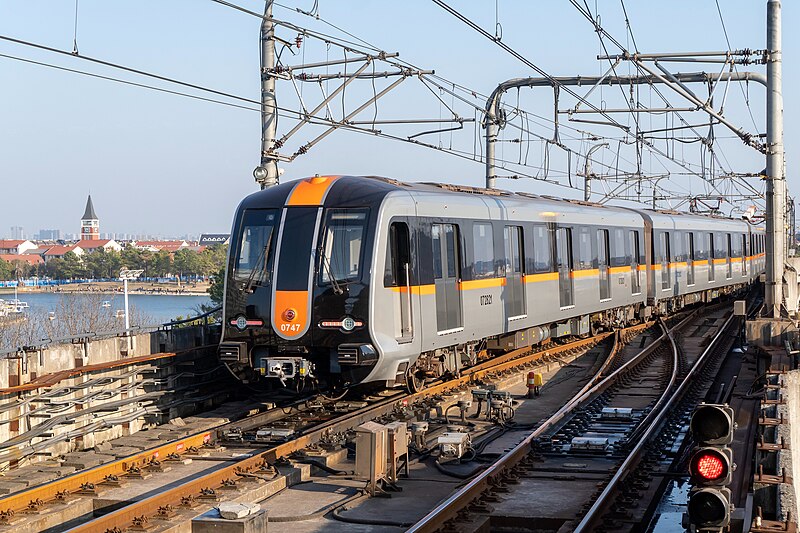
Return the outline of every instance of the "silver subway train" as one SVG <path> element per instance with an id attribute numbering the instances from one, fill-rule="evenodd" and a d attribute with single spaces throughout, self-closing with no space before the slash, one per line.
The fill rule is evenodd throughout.
<path id="1" fill-rule="evenodd" d="M 608 206 L 535 195 L 439 184 L 406 183 L 378 177 L 316 176 L 257 192 L 244 199 L 235 214 L 225 285 L 223 337 L 218 356 L 237 378 L 249 384 L 301 387 L 310 384 L 340 387 L 359 385 L 420 387 L 425 379 L 456 372 L 474 363 L 480 351 L 507 351 L 561 337 L 588 335 L 595 331 L 638 322 L 657 314 L 668 314 L 696 302 L 708 302 L 748 286 L 764 269 L 764 231 L 742 220 Z"/>

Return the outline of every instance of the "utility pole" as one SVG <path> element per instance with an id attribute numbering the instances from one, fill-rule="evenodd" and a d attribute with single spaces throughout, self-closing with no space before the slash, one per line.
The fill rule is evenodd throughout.
<path id="1" fill-rule="evenodd" d="M 279 176 L 277 160 L 272 154 L 275 147 L 277 131 L 277 107 L 275 91 L 275 78 L 274 74 L 275 62 L 275 27 L 272 17 L 272 11 L 274 0 L 267 0 L 260 30 L 261 40 L 260 72 L 261 82 L 261 107 L 262 135 L 260 164 L 253 173 L 255 179 L 262 189 L 279 184 Z"/>
<path id="2" fill-rule="evenodd" d="M 782 280 L 785 257 L 785 209 L 786 188 L 784 168 L 783 118 L 781 55 L 781 2 L 777 0 L 767 0 L 767 110 L 766 203 L 766 268 L 765 311 L 768 317 L 780 319 L 783 293 Z"/>
<path id="3" fill-rule="evenodd" d="M 601 144 L 596 145 L 589 149 L 586 155 L 584 170 L 585 183 L 584 190 L 584 200 L 588 202 L 591 197 L 591 155 L 597 150 L 603 147 L 608 147 L 609 143 L 606 142 Z"/>

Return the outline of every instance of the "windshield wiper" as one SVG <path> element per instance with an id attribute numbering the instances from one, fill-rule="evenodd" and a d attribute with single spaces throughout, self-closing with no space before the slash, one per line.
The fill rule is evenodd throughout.
<path id="1" fill-rule="evenodd" d="M 256 265 L 251 272 L 244 287 L 245 292 L 252 292 L 252 291 L 256 285 L 262 286 L 263 279 L 263 275 L 259 276 L 258 282 L 256 282 L 255 275 L 267 272 L 266 263 L 267 265 L 269 251 L 271 244 L 271 237 L 270 237 L 260 253 L 256 261 Z"/>
<path id="2" fill-rule="evenodd" d="M 325 269 L 330 280 L 335 294 L 341 295 L 344 292 L 340 285 L 338 281 L 333 274 L 330 265 L 329 261 L 326 254 L 322 251 L 322 262 Z"/>

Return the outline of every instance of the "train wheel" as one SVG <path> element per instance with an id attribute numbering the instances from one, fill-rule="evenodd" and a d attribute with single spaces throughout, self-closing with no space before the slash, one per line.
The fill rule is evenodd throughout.
<path id="1" fill-rule="evenodd" d="M 409 393 L 413 394 L 418 392 L 424 388 L 424 372 L 417 369 L 416 370 L 412 364 L 406 372 L 405 381 L 406 388 Z"/>

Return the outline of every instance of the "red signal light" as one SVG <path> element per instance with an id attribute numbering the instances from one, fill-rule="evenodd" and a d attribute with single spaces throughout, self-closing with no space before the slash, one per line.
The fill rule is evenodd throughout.
<path id="1" fill-rule="evenodd" d="M 724 476 L 725 466 L 723 461 L 716 453 L 707 453 L 701 455 L 696 461 L 696 471 L 698 475 L 707 480 L 714 480 Z"/>
<path id="2" fill-rule="evenodd" d="M 729 483 L 732 465 L 730 459 L 725 453 L 713 448 L 707 448 L 696 451 L 691 459 L 690 466 L 690 471 L 693 483 L 697 486 L 701 486 L 714 485 L 722 483 Z"/>

